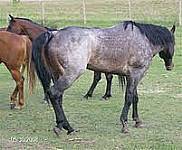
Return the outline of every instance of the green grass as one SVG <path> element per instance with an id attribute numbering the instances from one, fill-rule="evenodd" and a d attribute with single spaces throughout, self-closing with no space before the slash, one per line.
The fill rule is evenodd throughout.
<path id="1" fill-rule="evenodd" d="M 81 131 L 68 137 L 64 131 L 60 137 L 56 137 L 52 131 L 55 119 L 53 110 L 48 108 L 45 104 L 41 104 L 42 96 L 42 90 L 39 86 L 32 96 L 26 95 L 26 107 L 22 110 L 9 110 L 9 96 L 14 87 L 14 83 L 6 69 L 1 65 L 0 83 L 1 87 L 0 100 L 0 114 L 1 120 L 0 125 L 1 145 L 5 150 L 8 146 L 11 148 L 15 146 L 18 148 L 31 149 L 39 148 L 43 149 L 47 147 L 54 149 L 58 148 L 61 149 L 158 149 L 181 149 L 182 133 L 181 119 L 182 107 L 182 75 L 181 73 L 182 67 L 180 63 L 180 57 L 175 56 L 175 68 L 171 73 L 164 70 L 162 62 L 157 57 L 154 61 L 148 73 L 139 86 L 139 93 L 140 99 L 139 108 L 140 115 L 145 125 L 144 129 L 135 129 L 131 120 L 131 112 L 129 115 L 129 125 L 130 133 L 127 135 L 121 133 L 121 126 L 119 120 L 120 113 L 123 102 L 122 93 L 118 86 L 117 78 L 114 78 L 113 87 L 113 96 L 108 102 L 100 101 L 100 97 L 104 93 L 105 83 L 103 78 L 97 88 L 93 97 L 89 101 L 81 100 L 89 85 L 92 78 L 92 72 L 87 71 L 71 88 L 66 91 L 64 98 L 64 108 L 67 116 L 72 126 Z M 26 140 L 22 143 L 17 141 Z M 14 137 L 16 142 L 12 142 Z"/>
<path id="2" fill-rule="evenodd" d="M 173 71 L 167 72 L 164 68 L 164 63 L 157 56 L 154 60 L 147 74 L 143 79 L 138 87 L 140 100 L 139 105 L 139 113 L 145 125 L 144 129 L 137 129 L 133 127 L 134 123 L 131 119 L 131 111 L 129 114 L 129 127 L 130 133 L 126 135 L 121 133 L 121 127 L 119 119 L 124 100 L 123 99 L 123 94 L 118 84 L 117 77 L 114 78 L 112 89 L 113 97 L 108 101 L 99 101 L 104 92 L 106 83 L 104 75 L 96 90 L 93 97 L 88 100 L 82 100 L 82 96 L 86 93 L 92 80 L 93 72 L 88 71 L 75 82 L 72 87 L 65 92 L 64 99 L 64 106 L 65 112 L 72 126 L 81 131 L 74 135 L 68 136 L 65 131 L 57 138 L 52 130 L 55 124 L 55 119 L 53 110 L 41 103 L 43 97 L 42 88 L 38 85 L 33 95 L 29 96 L 26 88 L 26 106 L 22 111 L 9 109 L 9 98 L 15 84 L 6 68 L 2 64 L 0 67 L 0 149 L 42 149 L 93 149 L 100 150 L 104 149 L 149 150 L 182 150 L 182 122 L 181 118 L 182 110 L 182 67 L 181 62 L 182 58 L 181 39 L 182 28 L 178 27 L 176 33 L 176 51 L 174 59 L 175 67 Z M 71 0 L 60 2 L 62 7 L 59 7 L 63 13 L 56 11 L 58 7 L 55 3 L 46 8 L 52 13 L 46 14 L 46 25 L 54 27 L 60 27 L 68 25 L 83 25 L 82 19 L 76 15 L 80 5 Z M 88 1 L 88 19 L 87 26 L 94 26 L 103 27 L 112 25 L 119 21 L 120 17 L 115 18 L 113 7 L 116 1 L 99 2 L 94 1 Z M 0 7 L 2 18 L 8 17 L 5 15 L 9 12 L 19 16 L 23 16 L 39 21 L 41 20 L 35 15 L 40 13 L 36 3 L 22 3 L 13 6 L 3 3 Z M 147 19 L 141 16 L 136 19 L 159 24 L 169 26 L 173 23 L 175 15 L 174 11 L 168 11 L 168 2 L 166 8 L 155 9 L 161 17 L 157 16 L 149 16 Z M 163 6 L 161 1 L 156 0 L 152 2 L 153 6 Z M 138 4 L 141 8 L 142 13 L 145 5 L 142 0 L 137 0 Z M 6 21 L 1 20 L 1 26 L 7 26 Z M 66 9 L 71 9 L 68 14 L 64 13 Z M 117 10 L 121 6 L 117 4 Z M 169 17 L 163 17 L 165 13 Z M 135 10 L 136 16 L 139 11 Z M 123 14 L 120 19 L 125 18 Z M 169 4 L 174 1 L 169 0 Z M 94 15 L 99 16 L 94 18 Z"/>

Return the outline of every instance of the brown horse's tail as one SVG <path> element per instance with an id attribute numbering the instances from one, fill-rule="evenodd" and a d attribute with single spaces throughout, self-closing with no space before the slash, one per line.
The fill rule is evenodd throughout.
<path id="1" fill-rule="evenodd" d="M 28 37 L 24 38 L 26 39 L 26 49 L 27 59 L 26 63 L 27 69 L 27 79 L 29 86 L 29 93 L 32 94 L 32 92 L 35 86 L 36 80 L 34 65 L 31 61 L 32 57 L 32 43 Z"/>

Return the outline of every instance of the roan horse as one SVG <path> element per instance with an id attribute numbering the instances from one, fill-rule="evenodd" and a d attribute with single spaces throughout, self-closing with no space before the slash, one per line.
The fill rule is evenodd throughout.
<path id="1" fill-rule="evenodd" d="M 31 40 L 32 41 L 42 33 L 48 30 L 50 31 L 52 30 L 56 30 L 50 28 L 44 27 L 36 23 L 29 19 L 25 18 L 20 18 L 14 17 L 10 15 L 9 14 L 10 19 L 8 29 L 7 27 L 7 31 L 8 31 L 21 35 L 27 35 Z M 92 97 L 93 92 L 98 83 L 101 78 L 101 73 L 102 72 L 94 71 L 94 77 L 93 82 L 90 88 L 84 97 L 88 99 L 88 97 Z M 111 97 L 111 88 L 113 75 L 109 73 L 105 73 L 106 78 L 107 82 L 106 90 L 104 95 L 101 97 L 104 99 L 109 99 L 107 98 Z M 43 86 L 44 91 L 45 95 L 44 99 L 45 99 L 47 102 L 48 96 L 46 93 L 47 89 L 49 89 L 51 81 L 43 82 L 42 81 L 44 77 L 44 75 L 42 78 L 40 73 L 38 73 L 38 75 Z"/>
<path id="2" fill-rule="evenodd" d="M 47 72 L 53 76 L 55 81 L 53 86 L 47 91 L 55 112 L 57 124 L 53 131 L 58 135 L 61 130 L 64 129 L 68 131 L 67 134 L 75 131 L 70 125 L 64 113 L 62 105 L 64 91 L 71 86 L 74 81 L 88 68 L 95 71 L 105 72 L 115 74 L 126 77 L 126 86 L 125 101 L 120 118 L 122 125 L 122 132 L 127 133 L 128 131 L 127 123 L 128 119 L 128 113 L 131 103 L 133 106 L 132 117 L 135 122 L 135 127 L 139 127 L 143 124 L 139 118 L 137 105 L 138 101 L 137 87 L 139 82 L 142 78 L 147 69 L 148 69 L 153 57 L 158 53 L 160 57 L 164 60 L 166 69 L 170 71 L 173 67 L 172 59 L 174 52 L 174 46 L 175 42 L 174 35 L 175 27 L 174 25 L 170 31 L 165 27 L 149 24 L 136 23 L 132 21 L 125 21 L 113 27 L 101 29 L 74 27 L 68 27 L 57 31 L 49 32 L 49 31 L 42 34 L 33 42 L 32 51 L 32 60 L 31 65 L 35 64 L 36 70 L 43 74 L 45 70 L 41 70 L 45 64 Z M 47 78 L 49 76 L 44 76 L 45 83 Z"/>
<path id="3" fill-rule="evenodd" d="M 4 63 L 6 67 L 7 67 L 16 83 L 16 86 L 11 96 L 11 100 L 10 105 L 12 110 L 14 108 L 21 109 L 24 105 L 24 91 L 23 93 L 24 87 L 24 80 L 23 73 L 25 69 L 26 65 L 27 67 L 27 72 L 29 72 L 29 60 L 31 59 L 30 55 L 31 55 L 32 44 L 28 37 L 22 35 L 22 36 L 12 33 L 5 31 L 0 31 L 0 63 Z M 17 100 L 17 95 L 18 97 L 18 103 Z"/>

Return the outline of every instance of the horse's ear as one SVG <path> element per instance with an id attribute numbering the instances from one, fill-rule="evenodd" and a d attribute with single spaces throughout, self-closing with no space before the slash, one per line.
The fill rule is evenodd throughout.
<path id="1" fill-rule="evenodd" d="M 176 27 L 174 24 L 171 29 L 171 32 L 174 34 Z"/>
<path id="2" fill-rule="evenodd" d="M 14 21 L 14 17 L 10 14 L 9 13 L 9 17 L 11 21 Z"/>

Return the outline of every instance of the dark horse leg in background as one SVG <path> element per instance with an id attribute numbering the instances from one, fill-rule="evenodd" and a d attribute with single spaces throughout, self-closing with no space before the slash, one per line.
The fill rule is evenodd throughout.
<path id="1" fill-rule="evenodd" d="M 101 79 L 101 72 L 98 72 L 94 71 L 94 76 L 92 84 L 86 95 L 85 94 L 84 98 L 88 99 L 88 97 L 92 97 L 93 92 L 96 87 L 98 83 Z M 113 75 L 109 73 L 105 73 L 105 75 L 107 82 L 106 92 L 105 92 L 104 96 L 101 97 L 106 100 L 107 99 L 111 97 L 112 96 L 111 93 L 111 88 Z"/>
<path id="2" fill-rule="evenodd" d="M 101 98 L 106 99 L 107 99 L 111 97 L 112 97 L 111 92 L 112 81 L 113 75 L 109 73 L 105 73 L 105 75 L 107 82 L 106 90 L 104 96 Z"/>

